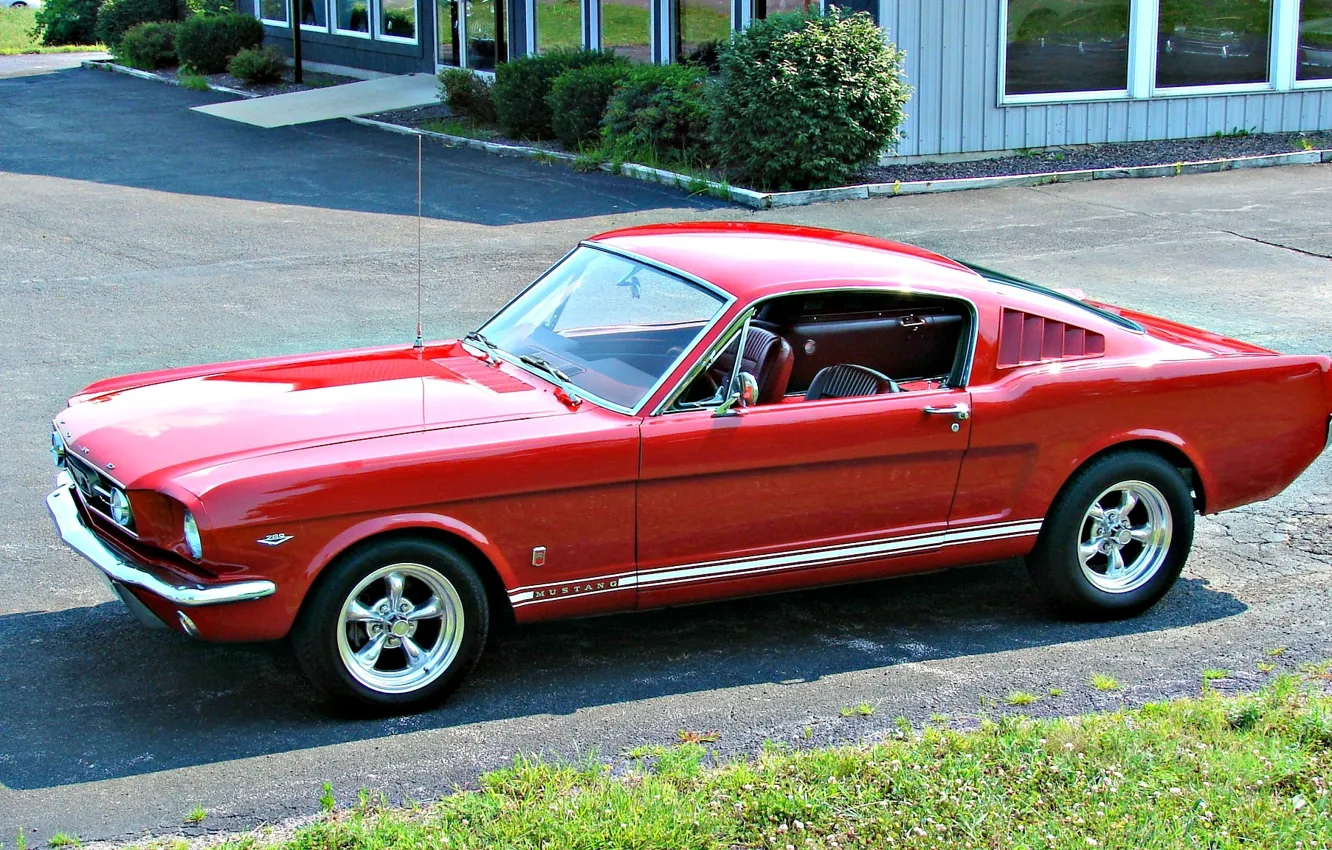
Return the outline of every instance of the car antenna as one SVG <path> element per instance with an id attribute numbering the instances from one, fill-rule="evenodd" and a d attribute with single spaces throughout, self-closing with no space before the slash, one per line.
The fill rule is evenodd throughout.
<path id="1" fill-rule="evenodd" d="M 422 136 L 418 136 L 417 189 L 418 213 L 417 217 L 418 229 L 417 284 L 417 315 L 416 336 L 414 346 L 418 350 L 423 349 L 422 298 L 423 279 L 422 274 L 422 256 L 423 252 L 422 239 Z"/>

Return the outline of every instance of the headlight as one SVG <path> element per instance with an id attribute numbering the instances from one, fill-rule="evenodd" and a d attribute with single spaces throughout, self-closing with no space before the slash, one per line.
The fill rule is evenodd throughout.
<path id="1" fill-rule="evenodd" d="M 200 560 L 202 556 L 202 545 L 197 525 L 192 513 L 187 510 L 185 513 L 184 524 L 184 538 L 192 558 L 196 560 Z"/>
<path id="2" fill-rule="evenodd" d="M 65 457 L 65 443 L 56 430 L 51 431 L 51 452 L 53 456 L 55 464 L 58 468 L 63 468 Z"/>
<path id="3" fill-rule="evenodd" d="M 110 515 L 115 522 L 123 527 L 130 528 L 133 522 L 132 510 L 126 493 L 118 488 L 112 488 L 109 503 Z"/>

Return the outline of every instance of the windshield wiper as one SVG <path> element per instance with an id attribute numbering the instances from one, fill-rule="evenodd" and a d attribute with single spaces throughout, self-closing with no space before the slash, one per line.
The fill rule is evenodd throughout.
<path id="1" fill-rule="evenodd" d="M 568 404 L 575 407 L 579 405 L 582 400 L 568 375 L 545 359 L 531 355 L 521 355 L 518 360 L 552 377 L 568 397 Z"/>
<path id="2" fill-rule="evenodd" d="M 498 351 L 498 346 L 491 341 L 483 334 L 478 331 L 472 331 L 465 335 L 464 340 L 475 344 L 482 350 L 483 358 L 488 362 L 492 362 L 498 364 L 499 360 L 495 352 Z"/>

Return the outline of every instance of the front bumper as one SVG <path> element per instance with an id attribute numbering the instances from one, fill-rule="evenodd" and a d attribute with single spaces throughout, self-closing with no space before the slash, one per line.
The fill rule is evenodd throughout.
<path id="1" fill-rule="evenodd" d="M 259 599 L 273 595 L 277 585 L 267 580 L 250 580 L 205 586 L 201 584 L 182 584 L 162 579 L 145 565 L 134 562 L 114 551 L 100 540 L 84 522 L 78 511 L 73 490 L 73 484 L 67 472 L 61 471 L 57 477 L 57 487 L 47 498 L 47 504 L 63 541 L 76 552 L 91 562 L 109 579 L 117 593 L 124 599 L 128 594 L 120 589 L 127 585 L 145 590 L 179 607 L 196 607 Z"/>

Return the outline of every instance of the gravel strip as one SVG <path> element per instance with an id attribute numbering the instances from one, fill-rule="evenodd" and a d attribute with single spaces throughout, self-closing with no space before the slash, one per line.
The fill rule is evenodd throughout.
<path id="1" fill-rule="evenodd" d="M 886 183 L 1017 175 L 1154 165 L 1159 165 L 1294 152 L 1332 148 L 1332 132 L 1323 132 L 1210 137 L 1191 139 L 1092 145 L 1034 150 L 1026 154 L 1000 158 L 948 163 L 928 162 L 905 165 L 876 166 L 867 168 L 852 183 Z"/>

